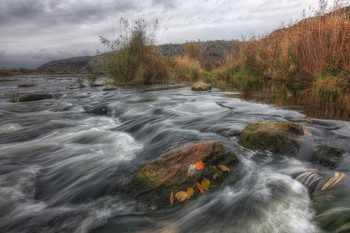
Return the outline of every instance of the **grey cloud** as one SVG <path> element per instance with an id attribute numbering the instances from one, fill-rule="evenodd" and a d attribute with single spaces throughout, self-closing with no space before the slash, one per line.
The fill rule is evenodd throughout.
<path id="1" fill-rule="evenodd" d="M 119 19 L 123 17 L 132 20 L 143 18 L 151 25 L 158 18 L 161 27 L 159 31 L 161 38 L 159 43 L 176 42 L 183 42 L 187 40 L 230 39 L 239 39 L 241 34 L 248 35 L 253 32 L 262 33 L 270 31 L 279 25 L 281 21 L 287 21 L 291 18 L 301 17 L 302 9 L 310 5 L 317 5 L 318 0 L 233 0 L 145 0 L 141 1 L 129 0 L 0 0 L 0 29 L 1 33 L 0 44 L 0 66 L 11 66 L 15 67 L 22 66 L 33 68 L 47 61 L 71 56 L 94 55 L 96 49 L 104 51 L 98 37 L 102 36 L 113 39 L 117 36 L 119 29 Z M 162 28 L 168 28 L 165 34 Z"/>
<path id="2" fill-rule="evenodd" d="M 109 17 L 113 14 L 121 13 L 133 9 L 137 8 L 136 2 L 124 0 L 114 2 L 110 4 L 103 4 L 104 1 L 82 1 L 69 5 L 69 7 L 62 7 L 62 3 L 70 1 L 59 1 L 60 5 L 55 1 L 49 0 L 45 1 L 31 0 L 22 1 L 20 0 L 3 0 L 0 4 L 1 10 L 1 24 L 18 24 L 24 21 L 31 21 L 33 25 L 41 26 L 61 24 L 63 22 L 73 24 L 86 24 L 103 21 L 105 19 Z"/>
<path id="3" fill-rule="evenodd" d="M 167 10 L 172 9 L 170 10 L 174 10 L 176 7 L 176 2 L 173 0 L 154 0 L 152 1 L 152 5 L 153 7 L 157 7 L 161 6 L 165 8 Z"/>

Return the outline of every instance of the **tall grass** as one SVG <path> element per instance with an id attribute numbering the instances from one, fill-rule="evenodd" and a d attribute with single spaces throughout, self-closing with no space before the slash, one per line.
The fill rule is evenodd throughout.
<path id="1" fill-rule="evenodd" d="M 335 10 L 331 13 L 325 14 L 325 2 L 317 12 L 315 17 L 302 20 L 293 24 L 286 28 L 282 28 L 273 32 L 269 35 L 260 38 L 253 36 L 250 40 L 242 42 L 237 52 L 232 54 L 227 58 L 225 66 L 234 71 L 244 71 L 259 76 L 280 80 L 313 80 L 325 78 L 342 79 L 349 84 L 350 66 L 350 7 Z"/>
<path id="2" fill-rule="evenodd" d="M 103 67 L 107 75 L 113 79 L 117 84 L 133 84 L 142 83 L 146 84 L 166 81 L 169 75 L 166 59 L 157 52 L 154 45 L 156 32 L 158 26 L 157 22 L 154 26 L 154 28 L 152 32 L 147 31 L 148 27 L 144 20 L 137 20 L 131 28 L 127 19 L 121 19 L 121 31 L 119 37 L 114 41 L 101 37 L 101 42 L 111 51 L 102 55 Z"/>

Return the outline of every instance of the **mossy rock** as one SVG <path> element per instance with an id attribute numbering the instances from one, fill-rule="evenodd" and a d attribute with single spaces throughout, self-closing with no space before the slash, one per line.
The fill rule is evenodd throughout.
<path id="1" fill-rule="evenodd" d="M 211 84 L 210 84 L 203 82 L 197 82 L 193 84 L 191 88 L 191 89 L 195 91 L 199 91 L 210 90 L 211 88 Z"/>
<path id="2" fill-rule="evenodd" d="M 318 163 L 324 166 L 332 169 L 338 166 L 344 159 L 343 155 L 345 154 L 345 150 L 344 150 L 340 148 L 331 147 L 324 145 L 314 148 L 314 153 L 313 153 L 311 161 L 317 163 Z"/>
<path id="3" fill-rule="evenodd" d="M 247 148 L 254 150 L 263 151 L 267 150 L 272 152 L 286 155 L 293 156 L 297 155 L 299 149 L 299 145 L 297 141 L 298 137 L 302 137 L 304 134 L 303 130 L 301 126 L 297 124 L 289 122 L 259 122 L 261 123 L 252 124 L 248 125 L 241 134 L 239 138 L 239 144 Z"/>
<path id="4" fill-rule="evenodd" d="M 186 191 L 187 188 L 194 188 L 195 192 L 195 196 L 200 193 L 196 186 L 196 182 L 200 182 L 205 178 L 209 179 L 214 184 L 217 180 L 212 179 L 216 169 L 219 171 L 218 165 L 233 166 L 238 160 L 236 155 L 218 142 L 214 141 L 200 141 L 193 143 L 189 143 L 183 146 L 176 148 L 161 155 L 156 159 L 152 161 L 139 172 L 133 180 L 130 190 L 132 190 L 133 195 L 142 202 L 159 208 L 170 207 L 169 199 L 172 189 L 174 194 L 180 191 Z M 196 163 L 203 163 L 203 168 L 199 169 L 196 167 Z M 220 182 L 222 182 L 227 171 L 221 173 Z M 175 200 L 175 205 L 181 203 Z"/>
<path id="5" fill-rule="evenodd" d="M 28 94 L 21 96 L 19 99 L 20 103 L 21 102 L 36 101 L 46 99 L 52 99 L 53 97 L 53 95 L 47 94 Z"/>

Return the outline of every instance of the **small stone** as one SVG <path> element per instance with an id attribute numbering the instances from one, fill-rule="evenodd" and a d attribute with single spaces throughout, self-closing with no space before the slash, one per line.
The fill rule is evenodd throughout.
<path id="1" fill-rule="evenodd" d="M 209 90 L 211 89 L 211 84 L 210 84 L 203 82 L 197 82 L 192 85 L 192 90 L 196 91 L 200 91 Z"/>

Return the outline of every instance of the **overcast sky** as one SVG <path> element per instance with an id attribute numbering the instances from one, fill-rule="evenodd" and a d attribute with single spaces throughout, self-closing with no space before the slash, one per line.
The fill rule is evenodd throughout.
<path id="1" fill-rule="evenodd" d="M 309 5 L 313 8 L 318 7 L 318 0 L 169 0 L 38 0 L 0 0 L 0 68 L 14 68 L 18 67 L 35 68 L 48 61 L 77 56 L 95 55 L 97 50 L 104 51 L 98 36 L 113 38 L 113 31 L 118 31 L 120 18 L 123 17 L 132 20 L 142 18 L 151 23 L 158 19 L 160 26 L 158 37 L 158 44 L 171 43 L 176 43 L 194 40 L 240 39 L 241 35 L 248 36 L 254 32 L 258 34 L 270 32 L 280 26 L 282 21 L 287 23 L 291 20 L 302 19 L 303 9 L 309 10 Z"/>

